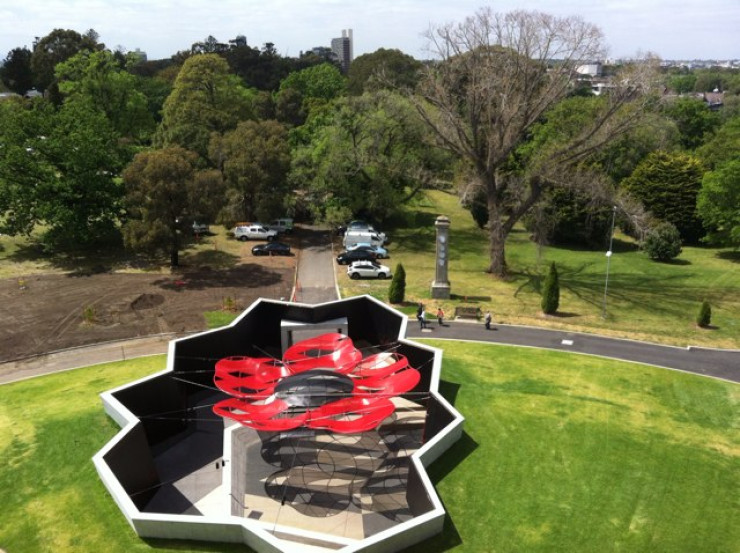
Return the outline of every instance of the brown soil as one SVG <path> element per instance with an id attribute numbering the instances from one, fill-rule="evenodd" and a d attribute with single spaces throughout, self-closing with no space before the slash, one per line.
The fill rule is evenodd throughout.
<path id="1" fill-rule="evenodd" d="M 236 309 L 243 309 L 259 297 L 288 298 L 293 284 L 295 257 L 285 258 L 253 258 L 231 269 L 215 271 L 205 267 L 170 275 L 106 273 L 101 274 L 35 275 L 20 279 L 0 280 L 0 362 L 87 344 L 170 332 L 179 333 L 206 329 L 203 312 L 219 310 L 225 304 L 234 304 Z"/>

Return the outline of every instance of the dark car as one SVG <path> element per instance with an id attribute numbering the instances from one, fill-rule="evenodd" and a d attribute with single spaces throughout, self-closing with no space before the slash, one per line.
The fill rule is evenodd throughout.
<path id="1" fill-rule="evenodd" d="M 252 249 L 252 255 L 290 255 L 291 253 L 290 246 L 284 243 L 276 242 L 268 242 L 268 243 L 256 245 Z"/>
<path id="2" fill-rule="evenodd" d="M 376 254 L 368 250 L 360 250 L 346 251 L 339 254 L 336 259 L 338 264 L 342 265 L 346 265 L 355 261 L 374 261 L 378 258 Z"/>

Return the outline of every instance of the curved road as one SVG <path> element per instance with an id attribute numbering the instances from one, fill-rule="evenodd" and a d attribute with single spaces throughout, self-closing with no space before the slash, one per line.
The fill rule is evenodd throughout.
<path id="1" fill-rule="evenodd" d="M 479 341 L 558 350 L 606 357 L 653 365 L 740 383 L 740 350 L 724 350 L 690 347 L 684 348 L 611 338 L 595 335 L 528 327 L 494 324 L 492 330 L 487 331 L 481 322 L 451 321 L 440 327 L 435 322 L 422 331 L 414 320 L 410 320 L 407 332 L 409 338 L 426 338 Z M 0 364 L 0 384 L 73 368 L 140 356 L 166 353 L 168 342 L 174 335 L 163 335 L 71 349 L 13 362 Z M 339 297 L 335 279 L 333 252 L 329 232 L 313 227 L 304 227 L 296 232 L 301 244 L 293 301 L 312 304 L 333 301 Z"/>

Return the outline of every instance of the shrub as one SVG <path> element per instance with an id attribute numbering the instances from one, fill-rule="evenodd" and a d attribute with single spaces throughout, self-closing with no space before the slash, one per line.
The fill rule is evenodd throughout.
<path id="1" fill-rule="evenodd" d="M 671 223 L 663 222 L 647 232 L 642 247 L 651 259 L 662 261 L 666 261 L 676 257 L 682 252 L 680 234 L 676 227 Z"/>
<path id="2" fill-rule="evenodd" d="M 405 298 L 406 277 L 404 268 L 402 264 L 398 263 L 394 272 L 389 288 L 388 294 L 389 302 L 393 304 L 399 304 L 403 302 Z"/>
<path id="3" fill-rule="evenodd" d="M 705 300 L 701 305 L 696 321 L 698 326 L 704 328 L 710 326 L 711 322 L 711 308 L 710 304 Z"/>
<path id="4" fill-rule="evenodd" d="M 557 270 L 554 262 L 553 262 L 544 282 L 541 304 L 542 309 L 545 314 L 554 314 L 557 310 L 559 306 L 559 280 Z"/>

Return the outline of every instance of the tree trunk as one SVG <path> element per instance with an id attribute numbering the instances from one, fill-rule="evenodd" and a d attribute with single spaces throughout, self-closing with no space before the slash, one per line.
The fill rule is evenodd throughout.
<path id="1" fill-rule="evenodd" d="M 487 271 L 498 277 L 502 277 L 506 276 L 505 242 L 507 234 L 499 205 L 494 201 L 489 200 L 489 219 L 488 223 L 489 231 L 489 250 L 490 264 Z"/>
<path id="2" fill-rule="evenodd" d="M 171 250 L 170 255 L 170 263 L 171 267 L 178 267 L 179 265 L 179 252 L 177 247 L 173 247 Z"/>

